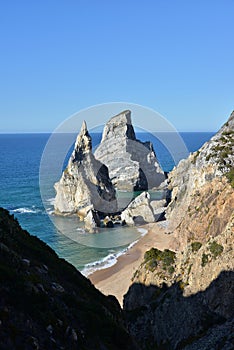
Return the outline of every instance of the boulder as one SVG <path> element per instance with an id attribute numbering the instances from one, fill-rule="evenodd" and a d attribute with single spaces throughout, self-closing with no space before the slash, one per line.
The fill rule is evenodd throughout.
<path id="1" fill-rule="evenodd" d="M 55 184 L 56 196 L 54 206 L 56 214 L 65 215 L 84 212 L 85 213 L 89 211 L 91 204 L 95 210 L 106 213 L 116 213 L 117 205 L 115 194 L 115 190 L 110 180 L 108 170 L 106 166 L 96 159 L 92 153 L 92 141 L 87 129 L 86 123 L 84 121 L 80 132 L 77 138 L 73 152 L 69 160 L 67 168 L 63 172 L 61 179 Z"/>
<path id="2" fill-rule="evenodd" d="M 167 202 L 166 198 L 161 200 L 154 200 L 150 202 L 150 205 L 153 211 L 155 219 L 155 221 L 158 221 L 164 216 L 166 208 Z"/>
<path id="3" fill-rule="evenodd" d="M 103 219 L 103 223 L 105 227 L 112 228 L 114 227 L 114 223 L 113 222 L 109 216 L 107 216 Z"/>
<path id="4" fill-rule="evenodd" d="M 147 192 L 143 192 L 131 202 L 127 208 L 122 212 L 121 216 L 122 222 L 124 222 L 129 225 L 141 224 L 145 223 L 154 222 L 155 220 L 154 212 L 152 207 L 150 204 L 150 194 Z"/>
<path id="5" fill-rule="evenodd" d="M 151 142 L 142 142 L 137 140 L 131 119 L 131 111 L 127 110 L 115 116 L 108 121 L 104 128 L 101 142 L 94 154 L 96 158 L 107 166 L 109 171 L 110 177 L 116 189 L 130 191 L 139 191 L 153 188 L 157 188 L 164 182 L 165 178 L 164 173 L 159 164 Z"/>
<path id="6" fill-rule="evenodd" d="M 100 226 L 100 219 L 98 213 L 92 209 L 90 209 L 87 214 L 85 218 L 84 217 L 85 230 L 86 230 L 91 233 L 97 232 L 96 231 L 98 226 L 99 228 Z"/>

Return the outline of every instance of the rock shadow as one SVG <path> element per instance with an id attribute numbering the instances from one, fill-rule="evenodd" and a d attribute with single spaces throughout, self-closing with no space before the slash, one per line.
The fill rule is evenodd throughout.
<path id="1" fill-rule="evenodd" d="M 146 286 L 139 283 L 134 283 L 130 288 L 124 299 L 124 313 L 128 329 L 131 335 L 136 339 L 142 350 L 181 350 L 179 349 L 193 350 L 234 349 L 233 327 L 234 327 L 234 271 L 223 271 L 209 286 L 206 290 L 187 297 L 183 295 L 184 286 L 182 282 L 177 282 L 170 287 L 165 284 L 160 288 L 153 285 Z"/>

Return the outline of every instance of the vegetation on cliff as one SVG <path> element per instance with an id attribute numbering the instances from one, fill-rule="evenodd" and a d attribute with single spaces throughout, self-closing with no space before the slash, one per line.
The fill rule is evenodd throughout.
<path id="1" fill-rule="evenodd" d="M 145 253 L 144 260 L 138 269 L 134 274 L 133 283 L 124 299 L 124 307 L 130 332 L 136 337 L 144 350 L 153 349 L 159 349 L 172 350 L 176 349 L 197 350 L 223 349 L 228 350 L 233 349 L 234 339 L 231 330 L 234 325 L 234 309 L 233 305 L 234 285 L 234 153 L 234 111 L 228 121 L 213 138 L 187 159 L 180 162 L 169 175 L 169 188 L 172 192 L 172 200 L 166 210 L 167 221 L 165 225 L 167 234 L 173 234 L 174 240 L 169 250 L 161 251 L 153 247 Z"/>

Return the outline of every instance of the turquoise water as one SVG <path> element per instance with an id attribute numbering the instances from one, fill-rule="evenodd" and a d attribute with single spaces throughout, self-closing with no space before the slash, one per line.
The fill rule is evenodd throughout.
<path id="1" fill-rule="evenodd" d="M 57 254 L 72 263 L 79 269 L 95 268 L 114 263 L 118 255 L 132 243 L 138 239 L 142 233 L 135 228 L 119 227 L 112 229 L 104 229 L 95 235 L 84 233 L 82 227 L 77 218 L 62 218 L 51 215 L 53 208 L 53 199 L 55 195 L 53 183 L 59 179 L 53 178 L 52 166 L 48 169 L 47 194 L 47 199 L 44 207 L 41 199 L 39 183 L 39 172 L 40 162 L 43 150 L 49 138 L 50 134 L 0 134 L 0 205 L 11 211 L 19 221 L 23 228 L 27 229 L 30 233 L 37 236 L 53 248 Z M 159 160 L 165 171 L 171 170 L 174 165 L 173 160 L 167 150 L 153 135 L 140 133 L 138 136 L 141 140 L 152 140 Z M 190 152 L 195 151 L 214 134 L 212 133 L 182 133 L 181 135 Z M 94 147 L 100 140 L 101 134 L 92 134 Z M 132 194 L 121 193 L 122 197 L 132 197 Z M 157 193 L 158 199 L 160 199 L 161 193 Z M 52 223 L 56 221 L 56 226 Z"/>

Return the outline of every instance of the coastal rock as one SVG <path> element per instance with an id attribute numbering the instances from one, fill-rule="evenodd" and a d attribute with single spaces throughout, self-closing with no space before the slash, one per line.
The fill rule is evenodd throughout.
<path id="1" fill-rule="evenodd" d="M 98 213 L 92 209 L 90 209 L 84 219 L 85 229 L 86 230 L 91 233 L 96 232 L 97 228 L 100 227 L 100 219 Z"/>
<path id="2" fill-rule="evenodd" d="M 132 335 L 137 338 L 143 349 L 147 349 L 150 343 L 152 348 L 166 344 L 168 349 L 191 349 L 195 350 L 204 349 L 218 349 L 220 343 L 226 344 L 230 328 L 228 324 L 234 321 L 233 297 L 234 289 L 234 253 L 233 249 L 234 241 L 234 216 L 230 223 L 220 235 L 204 244 L 195 241 L 188 245 L 184 251 L 175 253 L 168 251 L 163 252 L 151 249 L 145 256 L 144 260 L 134 275 L 133 283 L 124 299 L 124 308 L 128 317 L 134 312 L 135 318 L 128 323 Z M 218 331 L 220 335 L 213 336 Z M 205 344 L 203 348 L 200 344 Z"/>
<path id="3" fill-rule="evenodd" d="M 144 259 L 132 279 L 133 283 L 124 299 L 124 306 L 128 326 L 131 333 L 137 340 L 143 350 L 150 348 L 198 350 L 203 349 L 233 349 L 233 337 L 229 335 L 234 323 L 233 292 L 234 280 L 234 166 L 234 112 L 229 119 L 215 136 L 196 152 L 187 159 L 180 162 L 169 175 L 169 188 L 172 192 L 171 201 L 166 211 L 165 233 L 171 233 L 173 237 L 172 243 L 168 250 L 161 251 L 153 247 L 145 254 Z"/>
<path id="4" fill-rule="evenodd" d="M 92 153 L 92 142 L 85 123 L 84 121 L 81 130 L 77 138 L 73 152 L 69 160 L 67 168 L 64 171 L 60 180 L 55 184 L 56 196 L 54 206 L 56 214 L 65 215 L 76 213 L 81 216 L 83 211 L 87 213 L 91 206 L 98 211 L 106 213 L 114 213 L 117 209 L 117 204 L 115 194 L 115 190 L 110 180 L 107 167 L 95 158 Z"/>
<path id="5" fill-rule="evenodd" d="M 152 200 L 150 203 L 150 205 L 153 210 L 154 215 L 155 219 L 155 221 L 157 221 L 161 220 L 165 213 L 166 206 L 167 204 L 167 200 L 165 199 L 161 199 L 163 200 Z"/>
<path id="6" fill-rule="evenodd" d="M 112 228 L 114 227 L 114 223 L 113 222 L 109 216 L 107 216 L 103 219 L 103 223 L 105 227 Z"/>
<path id="7" fill-rule="evenodd" d="M 233 189 L 234 185 L 234 111 L 228 120 L 218 132 L 196 152 L 190 155 L 187 160 L 182 160 L 173 170 L 168 176 L 169 188 L 172 192 L 171 201 L 166 210 L 166 214 L 169 224 L 168 229 L 174 232 L 178 242 L 176 249 L 183 249 L 191 239 L 198 239 L 204 242 L 208 236 L 214 237 L 221 233 L 228 223 L 234 210 L 234 193 Z"/>
<path id="8" fill-rule="evenodd" d="M 94 153 L 96 158 L 107 166 L 109 170 L 110 177 L 114 186 L 119 190 L 134 191 L 145 190 L 159 187 L 165 180 L 164 172 L 162 170 L 159 164 L 151 142 L 146 142 L 144 143 L 136 139 L 135 133 L 131 119 L 131 112 L 127 110 L 111 118 L 105 125 L 102 137 L 101 143 Z"/>
<path id="9" fill-rule="evenodd" d="M 145 223 L 154 222 L 155 218 L 153 209 L 150 204 L 150 194 L 147 192 L 143 192 L 132 201 L 126 209 L 122 212 L 121 217 L 122 221 L 129 225 L 135 225 L 136 223 L 141 224 Z"/>

